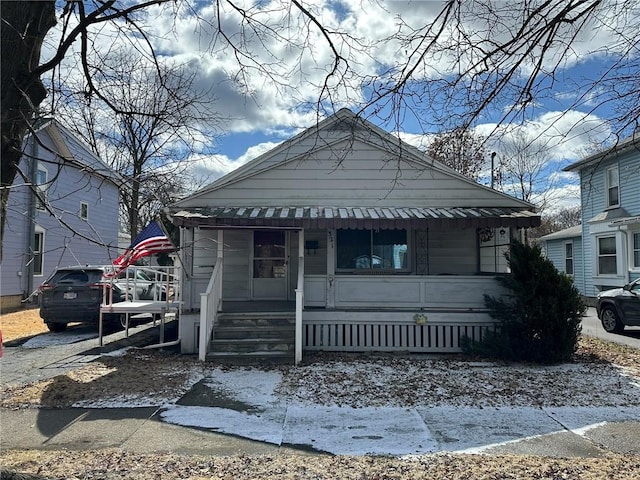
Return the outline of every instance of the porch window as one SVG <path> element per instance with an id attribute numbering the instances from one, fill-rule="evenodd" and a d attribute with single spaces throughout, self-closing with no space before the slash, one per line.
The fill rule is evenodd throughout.
<path id="1" fill-rule="evenodd" d="M 633 268 L 640 268 L 640 233 L 634 233 L 633 236 Z"/>
<path id="2" fill-rule="evenodd" d="M 565 245 L 565 273 L 568 275 L 573 275 L 574 271 L 573 262 L 573 242 L 566 242 Z"/>
<path id="3" fill-rule="evenodd" d="M 618 167 L 616 166 L 608 169 L 606 174 L 607 188 L 607 207 L 614 207 L 619 206 L 619 176 Z"/>
<path id="4" fill-rule="evenodd" d="M 617 274 L 616 239 L 614 235 L 609 237 L 602 237 L 598 238 L 597 246 L 598 266 L 598 275 L 613 275 Z"/>
<path id="5" fill-rule="evenodd" d="M 338 270 L 387 270 L 396 271 L 407 270 L 407 255 L 408 247 L 406 230 L 364 230 L 338 229 L 337 234 L 337 242 L 336 246 Z"/>

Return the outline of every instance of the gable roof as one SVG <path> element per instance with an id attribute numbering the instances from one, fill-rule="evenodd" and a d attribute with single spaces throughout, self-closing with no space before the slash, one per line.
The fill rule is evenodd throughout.
<path id="1" fill-rule="evenodd" d="M 123 180 L 121 176 L 101 159 L 81 140 L 76 135 L 54 118 L 46 118 L 38 121 L 35 130 L 36 134 L 43 131 L 48 134 L 56 148 L 56 154 L 64 160 L 65 164 L 84 170 L 88 173 L 98 176 L 119 185 Z"/>
<path id="2" fill-rule="evenodd" d="M 640 132 L 635 132 L 633 135 L 622 141 L 618 142 L 613 146 L 591 155 L 577 162 L 571 164 L 564 168 L 563 171 L 572 172 L 577 172 L 585 168 L 595 165 L 599 162 L 608 158 L 612 158 L 629 152 L 634 150 L 640 153 Z"/>
<path id="3" fill-rule="evenodd" d="M 533 205 L 479 184 L 439 162 L 346 109 L 342 110 L 256 158 L 198 192 L 174 204 L 169 210 L 183 219 L 189 216 L 193 222 L 214 218 L 240 222 L 261 219 L 272 225 L 277 219 L 292 220 L 328 220 L 333 226 L 338 219 L 347 223 L 368 220 L 388 220 L 474 218 L 498 217 L 524 211 L 529 222 L 539 221 Z M 489 214 L 486 209 L 498 209 Z"/>

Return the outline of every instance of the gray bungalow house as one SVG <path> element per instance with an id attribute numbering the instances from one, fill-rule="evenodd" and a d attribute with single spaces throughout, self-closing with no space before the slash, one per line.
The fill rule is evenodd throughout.
<path id="1" fill-rule="evenodd" d="M 195 311 L 191 325 L 186 314 L 181 319 L 182 352 L 198 352 L 201 358 L 228 354 L 265 355 L 282 348 L 299 362 L 304 350 L 458 352 L 462 335 L 477 338 L 492 321 L 484 309 L 483 293 L 500 294 L 494 275 L 506 271 L 505 252 L 510 241 L 522 229 L 540 224 L 532 205 L 473 182 L 345 108 L 167 209 L 174 224 L 180 227 L 184 312 Z"/>
<path id="2" fill-rule="evenodd" d="M 59 266 L 111 263 L 110 259 L 117 257 L 119 197 L 118 176 L 67 129 L 53 118 L 40 123 L 39 128 L 27 138 L 20 164 L 21 175 L 16 176 L 9 197 L 0 273 L 2 305 L 4 311 L 17 307 Z M 113 246 L 113 250 L 105 248 L 104 244 Z"/>
<path id="3" fill-rule="evenodd" d="M 598 292 L 621 286 L 640 277 L 640 135 L 636 134 L 612 147 L 590 156 L 565 168 L 564 171 L 577 172 L 580 178 L 582 225 L 542 237 L 548 257 L 560 271 L 573 275 L 575 285 L 585 297 L 596 297 Z M 572 272 L 566 266 L 571 265 Z"/>

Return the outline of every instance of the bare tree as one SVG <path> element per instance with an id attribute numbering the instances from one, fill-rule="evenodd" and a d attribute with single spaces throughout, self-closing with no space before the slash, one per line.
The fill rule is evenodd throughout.
<path id="1" fill-rule="evenodd" d="M 553 216 L 558 229 L 562 229 L 569 228 L 575 226 L 580 225 L 582 220 L 582 216 L 581 207 L 572 207 L 563 209 Z"/>
<path id="2" fill-rule="evenodd" d="M 581 223 L 581 207 L 567 207 L 550 214 L 543 214 L 542 217 L 541 225 L 530 230 L 530 238 L 538 238 L 542 236 L 568 228 L 580 225 Z"/>
<path id="3" fill-rule="evenodd" d="M 502 137 L 500 144 L 500 156 L 497 175 L 499 182 L 499 188 L 506 193 L 536 205 L 542 211 L 547 207 L 554 185 L 554 177 L 549 175 L 548 166 L 552 160 L 547 146 L 532 138 L 521 130 L 515 130 L 511 135 Z"/>
<path id="4" fill-rule="evenodd" d="M 484 165 L 486 161 L 486 153 L 484 147 L 484 138 L 468 130 L 461 128 L 457 128 L 453 130 L 436 135 L 430 144 L 428 150 L 428 154 L 432 157 L 457 171 L 477 181 Z"/>
<path id="5" fill-rule="evenodd" d="M 128 49 L 111 52 L 92 67 L 92 81 L 103 97 L 109 98 L 110 109 L 99 99 L 84 95 L 82 85 L 64 85 L 61 92 L 67 92 L 57 110 L 74 124 L 73 129 L 82 136 L 97 154 L 122 176 L 121 195 L 122 222 L 133 239 L 145 224 L 157 216 L 162 208 L 186 193 L 185 186 L 189 178 L 189 158 L 205 140 L 210 141 L 215 137 L 210 126 L 214 119 L 209 92 L 199 92 L 194 84 L 195 73 L 184 66 L 173 66 L 158 62 L 148 62 L 135 51 Z"/>
<path id="6" fill-rule="evenodd" d="M 183 8 L 197 16 L 201 30 L 207 32 L 206 47 L 211 54 L 225 50 L 239 66 L 232 80 L 251 97 L 251 78 L 257 74 L 275 86 L 281 94 L 300 99 L 306 109 L 312 107 L 308 94 L 290 87 L 290 78 L 303 78 L 310 67 L 323 72 L 323 78 L 312 85 L 316 100 L 313 106 L 319 115 L 345 104 L 361 106 L 360 113 L 395 122 L 399 130 L 402 119 L 410 115 L 421 122 L 447 130 L 457 126 L 471 127 L 479 121 L 497 116 L 496 125 L 530 119 L 539 103 L 556 100 L 556 76 L 572 62 L 581 62 L 589 53 L 607 57 L 606 68 L 593 70 L 574 80 L 572 107 L 599 114 L 610 122 L 613 131 L 623 136 L 637 126 L 640 117 L 639 48 L 640 16 L 636 0 L 504 0 L 447 0 L 429 21 L 420 23 L 415 15 L 389 16 L 396 30 L 386 38 L 358 38 L 348 30 L 354 23 L 339 24 L 331 21 L 345 13 L 357 15 L 346 8 L 330 20 L 322 14 L 322 6 L 294 1 L 255 2 L 246 7 L 235 2 L 220 0 L 213 2 L 212 16 L 201 18 L 197 1 L 190 5 L 188 0 L 150 0 L 139 2 L 118 2 L 114 0 L 90 0 L 66 2 L 61 13 L 60 41 L 52 57 L 42 64 L 39 59 L 43 39 L 55 23 L 55 1 L 48 1 L 2 2 L 2 47 L 13 54 L 2 56 L 2 136 L 1 221 L 4 228 L 4 211 L 24 139 L 46 93 L 40 78 L 57 68 L 76 42 L 79 46 L 80 69 L 86 80 L 85 94 L 97 97 L 117 111 L 93 80 L 95 72 L 86 61 L 92 49 L 110 49 L 111 43 L 95 41 L 98 36 L 110 34 L 133 43 L 149 58 L 157 57 L 142 14 L 152 7 Z M 590 50 L 588 39 L 595 33 L 603 33 L 611 37 L 608 43 Z M 376 72 L 358 72 L 363 59 L 372 60 Z M 375 58 L 382 48 L 396 53 L 392 60 Z M 291 27 L 300 35 L 288 34 Z"/>
<path id="7" fill-rule="evenodd" d="M 413 112 L 416 118 L 431 119 L 435 124 L 470 126 L 491 114 L 497 117 L 496 126 L 528 120 L 536 111 L 536 107 L 545 101 L 555 101 L 557 77 L 565 67 L 594 55 L 608 60 L 602 69 L 592 68 L 579 78 L 574 78 L 570 94 L 574 100 L 570 107 L 602 114 L 611 124 L 613 131 L 621 135 L 627 135 L 640 124 L 640 85 L 638 81 L 640 37 L 640 12 L 636 0 L 535 0 L 531 1 L 447 0 L 432 22 L 417 25 L 410 18 L 397 18 L 398 29 L 392 40 L 399 42 L 398 63 L 385 77 L 372 79 L 370 88 L 375 92 L 370 102 L 378 105 L 378 111 L 391 111 L 394 116 L 399 107 Z M 589 46 L 596 33 L 609 36 L 606 45 Z M 449 66 L 446 71 L 432 72 L 430 66 L 433 61 Z"/>

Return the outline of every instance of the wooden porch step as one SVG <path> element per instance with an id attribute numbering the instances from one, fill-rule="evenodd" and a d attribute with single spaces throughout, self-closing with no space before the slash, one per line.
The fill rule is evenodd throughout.
<path id="1" fill-rule="evenodd" d="M 280 351 L 288 352 L 294 349 L 295 345 L 295 340 L 292 335 L 290 338 L 286 337 L 239 338 L 223 339 L 214 339 L 211 343 L 211 350 L 215 352 L 233 352 L 244 353 Z"/>
<path id="2" fill-rule="evenodd" d="M 206 356 L 206 360 L 224 364 L 237 365 L 276 365 L 293 364 L 295 360 L 295 354 L 293 351 L 289 352 L 277 351 L 264 351 L 242 352 L 215 352 L 209 352 Z"/>
<path id="3" fill-rule="evenodd" d="M 236 339 L 261 338 L 270 336 L 282 338 L 293 339 L 295 335 L 295 327 L 287 325 L 265 326 L 241 325 L 218 325 L 214 332 L 214 340 L 229 339 Z"/>
<path id="4" fill-rule="evenodd" d="M 295 356 L 295 312 L 234 312 L 232 313 L 219 313 L 207 358 L 214 361 L 236 364 L 288 363 L 293 363 Z"/>

